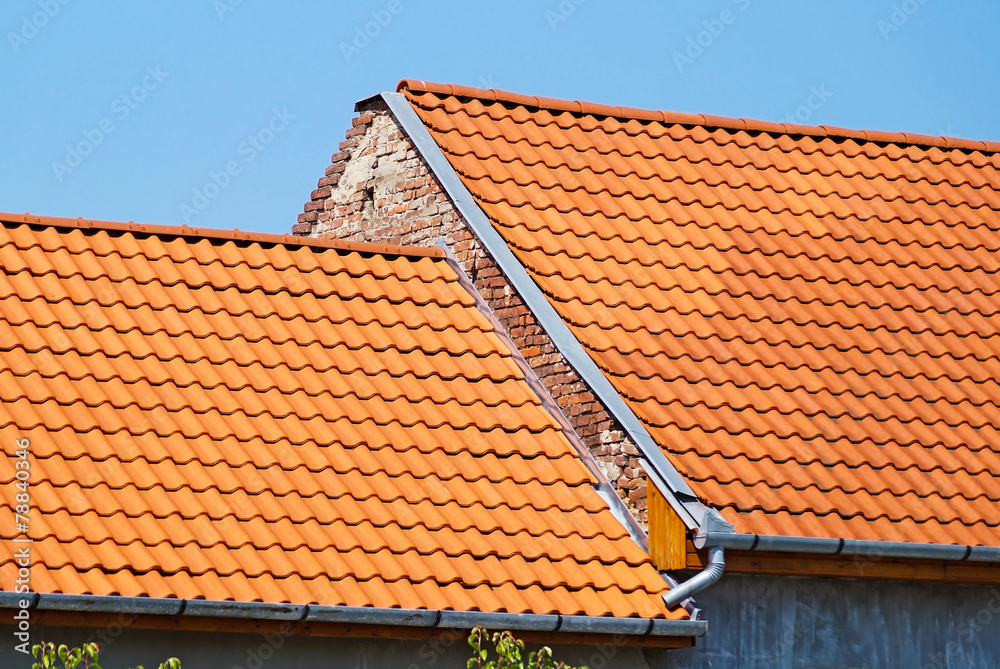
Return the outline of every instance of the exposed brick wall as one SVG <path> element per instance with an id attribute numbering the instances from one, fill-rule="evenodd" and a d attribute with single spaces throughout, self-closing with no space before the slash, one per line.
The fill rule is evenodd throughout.
<path id="1" fill-rule="evenodd" d="M 434 245 L 443 240 L 557 403 L 643 527 L 647 523 L 645 477 L 638 460 L 638 449 L 566 362 L 456 210 L 451 201 L 380 99 L 363 106 L 304 210 L 292 232 L 301 235 L 409 245 Z"/>

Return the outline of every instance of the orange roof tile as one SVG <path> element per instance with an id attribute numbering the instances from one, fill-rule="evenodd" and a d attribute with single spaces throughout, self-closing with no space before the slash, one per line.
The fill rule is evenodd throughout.
<path id="1" fill-rule="evenodd" d="M 538 396 L 441 251 L 152 226 L 0 215 L 0 512 L 0 584 L 14 584 L 17 439 L 30 439 L 32 588 L 36 592 L 446 610 L 498 611 L 679 619 L 687 613 L 667 611 L 661 597 L 667 585 L 594 489 L 595 480 Z"/>
<path id="2" fill-rule="evenodd" d="M 995 380 L 1000 370 L 1000 144 L 908 135 L 805 127 L 618 108 L 404 80 L 399 87 L 478 203 L 558 312 L 699 496 L 743 533 L 1000 546 L 1000 387 Z"/>

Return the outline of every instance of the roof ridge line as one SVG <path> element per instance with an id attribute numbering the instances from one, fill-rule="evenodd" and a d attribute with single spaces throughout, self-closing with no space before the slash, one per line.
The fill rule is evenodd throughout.
<path id="1" fill-rule="evenodd" d="M 775 134 L 853 139 L 864 142 L 899 144 L 1000 154 L 1000 142 L 994 142 L 900 132 L 855 130 L 831 126 L 811 126 L 678 112 L 659 111 L 524 95 L 507 91 L 403 79 L 396 87 L 396 92 L 420 91 L 457 97 L 474 98 L 579 114 L 589 114 L 624 119 L 718 128 Z"/>
<path id="2" fill-rule="evenodd" d="M 300 247 L 304 246 L 342 251 L 417 258 L 424 257 L 444 259 L 444 255 L 438 247 L 404 246 L 379 243 L 347 241 L 339 239 L 309 238 L 288 234 L 261 233 L 210 228 L 138 223 L 131 221 L 126 223 L 80 218 L 76 219 L 34 215 L 29 213 L 19 214 L 0 212 L 0 222 L 92 230 L 103 230 L 119 232 L 129 232 L 152 236 L 168 236 L 192 239 L 214 239 L 237 242 L 270 244 Z"/>

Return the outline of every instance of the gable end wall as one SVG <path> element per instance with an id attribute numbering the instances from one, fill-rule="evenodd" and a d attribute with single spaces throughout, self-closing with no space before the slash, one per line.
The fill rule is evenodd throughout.
<path id="1" fill-rule="evenodd" d="M 647 523 L 646 481 L 638 459 L 639 450 L 566 362 L 461 217 L 446 194 L 382 100 L 375 99 L 362 106 L 343 142 L 292 230 L 297 235 L 394 244 L 432 246 L 443 240 L 561 409 L 637 519 L 645 527 Z"/>

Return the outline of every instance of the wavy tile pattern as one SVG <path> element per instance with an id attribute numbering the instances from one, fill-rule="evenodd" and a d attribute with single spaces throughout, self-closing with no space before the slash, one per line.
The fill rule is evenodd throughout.
<path id="1" fill-rule="evenodd" d="M 549 299 L 700 496 L 720 509 L 741 533 L 990 545 L 1000 545 L 1000 274 L 1000 146 L 949 139 L 807 128 L 605 107 L 404 80 L 400 87 L 477 201 Z"/>
<path id="2" fill-rule="evenodd" d="M 594 490 L 594 480 L 440 252 L 411 249 L 371 253 L 371 247 L 199 236 L 178 227 L 138 233 L 121 226 L 46 219 L 27 224 L 10 215 L 0 229 L 0 549 L 0 584 L 14 584 L 16 439 L 31 440 L 32 587 L 39 592 L 415 608 L 678 618 L 661 603 L 665 582 Z"/>

